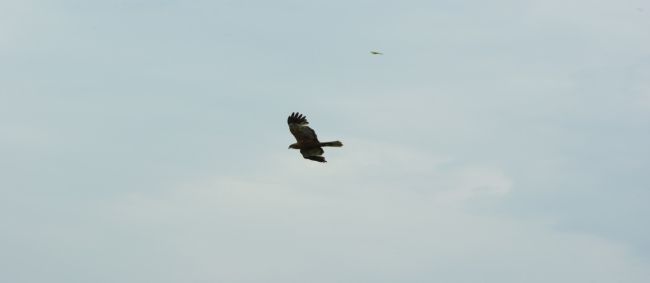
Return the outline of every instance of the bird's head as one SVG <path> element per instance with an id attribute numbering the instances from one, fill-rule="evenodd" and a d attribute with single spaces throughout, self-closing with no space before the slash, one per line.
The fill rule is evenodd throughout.
<path id="1" fill-rule="evenodd" d="M 295 143 L 288 146 L 290 147 L 287 148 L 292 149 L 299 149 L 298 145 L 299 144 Z"/>

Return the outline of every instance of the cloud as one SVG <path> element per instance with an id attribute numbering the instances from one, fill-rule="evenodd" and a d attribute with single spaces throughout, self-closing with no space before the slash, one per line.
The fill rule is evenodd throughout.
<path id="1" fill-rule="evenodd" d="M 15 282 L 599 282 L 647 282 L 647 227 L 638 223 L 639 216 L 647 215 L 648 108 L 647 19 L 635 10 L 640 1 L 574 1 L 382 3 L 370 14 L 366 3 L 329 2 L 319 6 L 285 3 L 274 4 L 209 2 L 182 3 L 59 3 L 48 6 L 29 1 L 0 2 L 0 42 L 8 63 L 0 89 L 8 102 L 2 105 L 3 173 L 0 180 L 1 282 Z M 307 161 L 285 147 L 291 142 L 282 113 L 305 110 L 322 140 L 343 139 L 344 148 L 326 150 L 328 165 Z M 380 59 L 366 54 L 371 47 L 387 51 Z"/>
<path id="2" fill-rule="evenodd" d="M 497 168 L 470 166 L 454 168 L 443 157 L 439 163 L 427 167 L 421 162 L 437 158 L 394 147 L 383 157 L 368 161 L 360 156 L 372 156 L 375 150 L 388 145 L 375 145 L 363 153 L 337 156 L 328 165 L 278 158 L 283 165 L 266 171 L 259 169 L 238 177 L 219 176 L 173 188 L 163 193 L 133 193 L 106 206 L 107 228 L 132 240 L 124 263 L 119 263 L 112 252 L 107 253 L 111 265 L 120 265 L 130 273 L 141 273 L 137 262 L 144 261 L 155 271 L 153 280 L 167 282 L 184 279 L 199 282 L 221 281 L 234 282 L 428 282 L 434 281 L 459 282 L 487 281 L 492 282 L 644 282 L 648 275 L 646 266 L 632 257 L 624 246 L 591 235 L 556 231 L 552 222 L 517 218 L 468 209 L 479 196 L 499 197 L 516 188 L 506 174 Z M 393 174 L 408 174 L 408 170 L 400 170 L 406 163 L 427 172 L 428 183 L 402 175 L 406 181 L 399 186 L 368 177 L 378 167 L 393 166 L 398 170 Z M 383 174 L 392 174 L 382 167 Z"/>

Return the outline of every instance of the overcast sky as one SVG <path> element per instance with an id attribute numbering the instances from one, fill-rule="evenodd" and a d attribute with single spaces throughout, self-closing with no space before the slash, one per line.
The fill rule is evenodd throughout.
<path id="1" fill-rule="evenodd" d="M 395 282 L 545 282 L 650 282 L 650 6 L 646 0 L 331 1 L 183 1 L 169 0 L 75 1 L 0 0 L 0 282 L 126 282 L 322 283 Z M 308 161 L 286 146 L 294 142 L 286 125 L 286 117 L 295 110 L 305 114 L 321 140 L 342 140 L 343 148 L 326 148 L 327 164 Z M 372 49 L 385 55 L 370 55 Z"/>

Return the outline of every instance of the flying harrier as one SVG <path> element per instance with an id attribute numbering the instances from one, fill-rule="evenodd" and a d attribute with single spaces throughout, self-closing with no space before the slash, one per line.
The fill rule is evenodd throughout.
<path id="1" fill-rule="evenodd" d="M 383 55 L 383 53 L 376 51 L 371 51 L 369 52 L 373 55 Z"/>
<path id="2" fill-rule="evenodd" d="M 299 149 L 304 158 L 320 162 L 326 162 L 325 158 L 322 155 L 325 151 L 321 148 L 325 146 L 338 147 L 344 146 L 340 141 L 324 142 L 319 142 L 316 133 L 309 126 L 305 116 L 297 112 L 290 115 L 287 120 L 290 131 L 296 139 L 296 143 L 290 145 L 288 148 Z"/>

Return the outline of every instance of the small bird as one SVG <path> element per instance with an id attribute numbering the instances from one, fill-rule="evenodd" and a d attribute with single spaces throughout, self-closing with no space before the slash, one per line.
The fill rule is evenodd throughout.
<path id="1" fill-rule="evenodd" d="M 369 52 L 373 55 L 383 55 L 383 53 L 376 51 L 371 51 Z"/>

